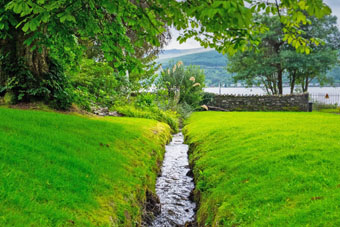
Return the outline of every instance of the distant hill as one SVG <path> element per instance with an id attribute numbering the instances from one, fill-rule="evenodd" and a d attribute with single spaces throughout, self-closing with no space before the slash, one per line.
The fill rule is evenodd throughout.
<path id="1" fill-rule="evenodd" d="M 161 54 L 159 55 L 159 59 L 169 59 L 186 55 L 200 53 L 211 51 L 212 49 L 199 48 L 196 48 L 192 49 L 177 49 L 163 50 Z"/>
<path id="2" fill-rule="evenodd" d="M 179 49 L 166 50 L 162 53 L 156 61 L 159 63 L 161 63 L 163 68 L 167 68 L 170 62 L 174 62 L 183 61 L 185 66 L 193 65 L 197 65 L 204 70 L 206 77 L 206 85 L 211 87 L 215 86 L 219 86 L 219 82 L 220 83 L 227 86 L 234 83 L 232 78 L 232 74 L 227 72 L 226 68 L 228 61 L 227 57 L 211 49 L 197 48 L 195 49 L 177 50 Z M 334 84 L 340 84 L 340 67 L 338 66 L 329 72 L 328 75 L 333 80 Z M 288 83 L 286 78 L 284 82 Z M 313 82 L 317 84 L 317 81 Z"/>
<path id="3" fill-rule="evenodd" d="M 227 84 L 232 83 L 231 73 L 230 75 L 226 70 L 226 66 L 228 61 L 226 57 L 214 50 L 209 49 L 197 48 L 199 49 L 181 50 L 173 49 L 175 50 L 167 50 L 159 56 L 157 62 L 162 64 L 163 69 L 169 66 L 170 62 L 174 62 L 183 61 L 185 66 L 193 65 L 197 65 L 204 70 L 206 77 L 206 86 L 218 86 L 220 82 L 223 84 Z"/>

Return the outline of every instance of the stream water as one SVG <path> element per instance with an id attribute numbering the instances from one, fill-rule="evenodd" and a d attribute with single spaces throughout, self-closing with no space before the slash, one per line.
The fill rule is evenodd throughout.
<path id="1" fill-rule="evenodd" d="M 193 178 L 188 175 L 190 170 L 188 160 L 188 145 L 184 144 L 184 137 L 182 133 L 174 134 L 172 140 L 169 145 L 167 145 L 163 163 L 161 176 L 157 179 L 156 188 L 156 192 L 160 200 L 161 206 L 161 214 L 157 216 L 151 226 L 154 227 L 166 227 L 183 226 L 195 220 L 195 203 L 190 200 L 190 195 L 194 187 Z"/>

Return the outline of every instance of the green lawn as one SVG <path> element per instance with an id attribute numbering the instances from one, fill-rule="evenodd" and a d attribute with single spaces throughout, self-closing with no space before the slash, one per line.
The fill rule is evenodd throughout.
<path id="1" fill-rule="evenodd" d="M 167 125 L 151 120 L 131 118 L 93 118 L 46 112 L 0 108 L 0 226 L 132 226 L 140 223 L 142 206 L 147 190 L 154 191 L 154 187 L 158 168 L 157 163 L 162 157 L 164 150 L 163 144 L 169 139 L 170 129 Z"/>
<path id="2" fill-rule="evenodd" d="M 261 113 L 233 112 L 227 113 L 213 112 L 194 113 L 187 121 L 184 132 L 193 152 L 190 156 L 190 162 L 194 164 L 194 170 L 196 185 L 195 195 L 200 198 L 200 207 L 198 211 L 198 221 L 201 226 L 334 226 L 340 226 L 340 116 L 335 114 L 319 113 Z"/>

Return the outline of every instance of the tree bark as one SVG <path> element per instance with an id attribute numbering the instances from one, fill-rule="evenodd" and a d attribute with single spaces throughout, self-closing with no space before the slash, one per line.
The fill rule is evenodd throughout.
<path id="1" fill-rule="evenodd" d="M 11 37 L 4 40 L 0 40 L 0 54 L 4 56 L 8 55 L 10 63 L 16 65 L 22 60 L 23 63 L 32 74 L 34 76 L 40 78 L 44 74 L 45 74 L 49 71 L 48 58 L 48 50 L 44 47 L 40 46 L 34 50 L 32 50 L 33 43 L 28 47 L 24 42 L 30 35 L 25 34 L 21 29 L 17 29 L 13 27 L 9 30 L 11 30 Z M 1 75 L 3 78 L 5 77 L 16 76 L 14 75 L 4 75 L 5 73 L 3 69 L 0 69 Z M 13 68 L 13 72 L 17 69 Z"/>
<path id="2" fill-rule="evenodd" d="M 290 94 L 293 94 L 294 92 L 295 85 L 296 79 L 296 72 L 295 70 L 291 76 L 290 85 Z"/>
<path id="3" fill-rule="evenodd" d="M 283 93 L 283 70 L 281 68 L 281 64 L 278 69 L 278 85 L 279 95 L 282 95 Z"/>
<path id="4" fill-rule="evenodd" d="M 301 81 L 303 81 L 302 85 L 302 89 L 304 93 L 308 91 L 309 83 L 309 76 L 307 75 L 304 80 Z"/>

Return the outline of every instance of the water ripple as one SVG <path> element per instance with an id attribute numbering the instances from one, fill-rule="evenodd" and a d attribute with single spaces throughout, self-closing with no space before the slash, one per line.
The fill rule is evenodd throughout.
<path id="1" fill-rule="evenodd" d="M 184 137 L 182 133 L 179 133 L 174 135 L 170 144 L 166 146 L 166 151 L 162 168 L 162 175 L 157 179 L 156 188 L 156 192 L 160 200 L 161 206 L 161 213 L 154 221 L 151 226 L 154 227 L 167 227 L 182 226 L 194 220 L 195 216 L 195 203 L 190 200 L 190 195 L 194 187 L 193 177 L 187 176 L 187 174 L 190 170 L 188 162 L 188 145 L 184 144 Z"/>

